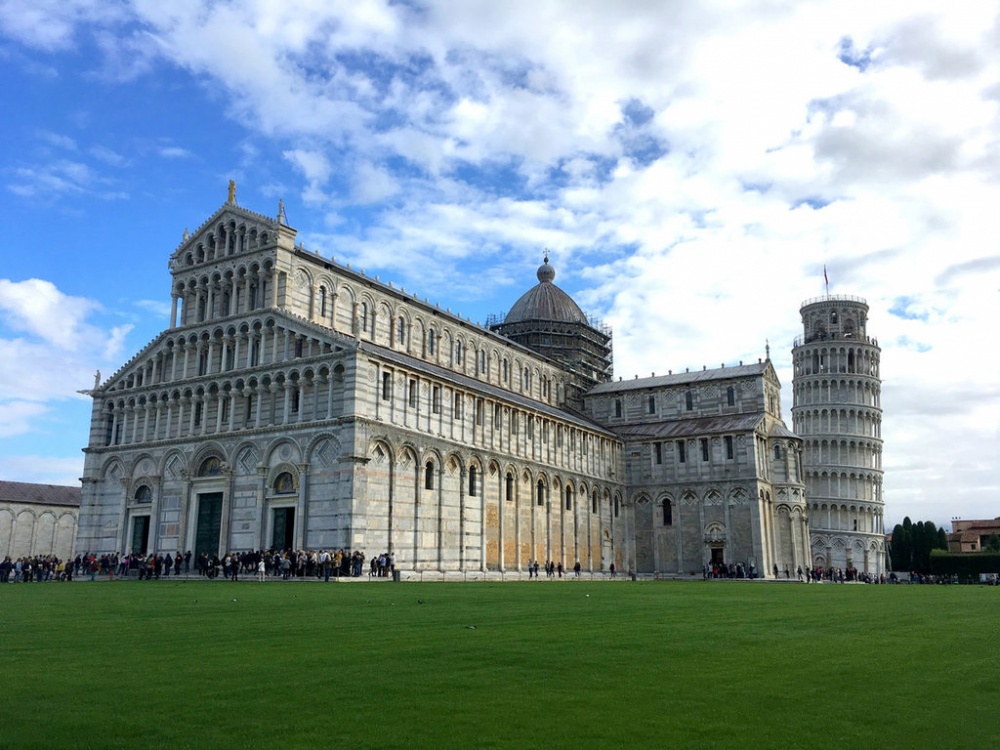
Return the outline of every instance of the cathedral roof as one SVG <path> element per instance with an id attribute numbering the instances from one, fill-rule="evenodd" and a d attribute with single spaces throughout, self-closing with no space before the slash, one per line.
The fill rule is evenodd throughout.
<path id="1" fill-rule="evenodd" d="M 555 277 L 555 271 L 545 256 L 543 264 L 537 271 L 538 284 L 523 295 L 512 307 L 504 320 L 504 325 L 539 320 L 588 324 L 587 317 L 569 295 L 552 283 Z"/>
<path id="2" fill-rule="evenodd" d="M 746 432 L 754 430 L 764 417 L 759 411 L 748 414 L 738 414 L 685 419 L 677 419 L 627 425 L 615 428 L 616 434 L 625 439 L 653 439 L 657 440 L 672 439 L 713 434 L 720 434 L 736 432 Z"/>
<path id="3" fill-rule="evenodd" d="M 766 373 L 771 366 L 770 361 L 764 361 L 750 364 L 707 369 L 699 371 L 679 373 L 626 380 L 613 381 L 599 384 L 589 391 L 587 395 L 595 395 L 679 385 L 760 375 Z"/>
<path id="4" fill-rule="evenodd" d="M 0 481 L 0 502 L 17 503 L 29 503 L 73 507 L 79 507 L 81 500 L 81 487 L 28 483 L 8 481 Z"/>

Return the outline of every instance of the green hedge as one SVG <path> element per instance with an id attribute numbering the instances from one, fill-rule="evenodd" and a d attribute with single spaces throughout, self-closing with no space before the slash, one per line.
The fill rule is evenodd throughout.
<path id="1" fill-rule="evenodd" d="M 963 578 L 970 577 L 978 578 L 980 573 L 1000 573 L 1000 553 L 939 553 L 935 550 L 932 554 L 930 560 L 932 573 L 936 575 L 957 575 Z"/>

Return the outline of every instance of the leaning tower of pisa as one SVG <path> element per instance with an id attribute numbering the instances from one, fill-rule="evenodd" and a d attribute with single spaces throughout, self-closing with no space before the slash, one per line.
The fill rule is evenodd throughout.
<path id="1" fill-rule="evenodd" d="M 813 565 L 878 574 L 886 572 L 885 549 L 881 422 L 880 347 L 867 330 L 868 305 L 863 298 L 836 295 L 804 301 L 800 310 L 804 332 L 793 345 L 793 430 L 805 441 L 803 458 Z"/>

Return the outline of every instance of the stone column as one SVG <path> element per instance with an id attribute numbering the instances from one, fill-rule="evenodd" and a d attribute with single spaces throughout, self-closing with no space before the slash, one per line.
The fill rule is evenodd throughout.
<path id="1" fill-rule="evenodd" d="M 303 463 L 298 465 L 299 473 L 299 485 L 298 500 L 296 514 L 296 519 L 295 538 L 296 548 L 301 550 L 306 548 L 308 523 L 308 519 L 309 467 L 309 463 Z"/>

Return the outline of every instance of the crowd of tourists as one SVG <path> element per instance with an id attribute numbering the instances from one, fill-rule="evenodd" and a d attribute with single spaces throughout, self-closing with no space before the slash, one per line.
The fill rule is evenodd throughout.
<path id="1" fill-rule="evenodd" d="M 67 581 L 71 581 L 75 571 L 72 563 L 68 564 L 63 560 L 53 555 L 22 557 L 15 560 L 8 556 L 0 563 L 0 583 Z"/>
<path id="2" fill-rule="evenodd" d="M 290 580 L 316 578 L 320 579 L 360 577 L 365 573 L 366 563 L 368 576 L 380 578 L 391 576 L 395 569 L 392 554 L 382 553 L 367 560 L 363 551 L 332 550 L 285 551 L 265 550 L 226 553 L 221 557 L 204 553 L 194 555 L 191 551 L 171 553 L 80 554 L 71 560 L 63 560 L 53 555 L 18 558 L 14 560 L 7 556 L 0 564 L 0 583 L 68 581 L 81 577 L 90 578 L 156 580 L 188 576 L 215 578 L 237 581 L 242 577 L 252 577 L 258 580 Z"/>

